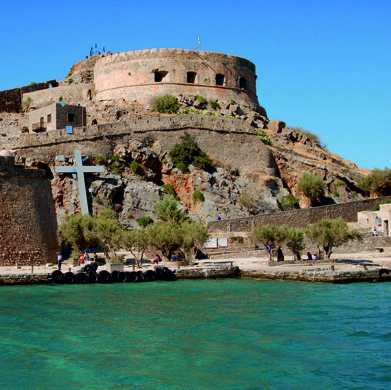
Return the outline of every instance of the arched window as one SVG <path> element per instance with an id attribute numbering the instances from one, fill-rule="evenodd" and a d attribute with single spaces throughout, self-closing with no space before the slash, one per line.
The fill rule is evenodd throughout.
<path id="1" fill-rule="evenodd" d="M 239 80 L 239 88 L 247 90 L 248 88 L 248 86 L 247 79 L 243 77 L 240 77 Z"/>
<path id="2" fill-rule="evenodd" d="M 162 82 L 164 78 L 165 78 L 168 73 L 167 71 L 157 71 L 156 70 L 155 75 L 154 81 L 157 82 Z"/>
<path id="3" fill-rule="evenodd" d="M 216 74 L 216 85 L 224 85 L 225 81 L 225 76 L 222 74 Z"/>
<path id="4" fill-rule="evenodd" d="M 187 72 L 187 83 L 194 83 L 196 82 L 196 78 L 197 74 L 196 72 Z"/>

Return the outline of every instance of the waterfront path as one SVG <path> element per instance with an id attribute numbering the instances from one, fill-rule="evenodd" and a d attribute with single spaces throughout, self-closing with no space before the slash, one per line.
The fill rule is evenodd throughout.
<path id="1" fill-rule="evenodd" d="M 254 256 L 231 258 L 233 257 L 198 260 L 191 266 L 170 262 L 164 262 L 159 265 L 168 267 L 176 273 L 178 279 L 239 277 L 261 279 L 270 279 L 315 282 L 344 283 L 356 282 L 391 281 L 391 248 L 385 248 L 384 252 L 380 253 L 374 252 L 365 252 L 350 254 L 333 254 L 330 260 L 314 261 L 316 260 L 295 262 L 292 257 L 286 256 L 284 262 L 269 262 L 265 252 L 255 251 Z M 44 266 L 0 267 L 0 282 L 7 284 L 7 279 L 11 278 L 16 282 L 11 284 L 43 282 L 58 266 L 48 264 Z M 63 272 L 71 271 L 75 274 L 81 267 L 75 267 L 67 260 L 62 267 Z M 147 260 L 143 265 L 143 270 L 153 269 L 153 265 Z M 133 265 L 124 265 L 124 271 L 134 271 Z M 109 268 L 106 266 L 100 266 L 98 271 Z M 129 253 L 122 253 L 125 259 L 129 257 Z"/>

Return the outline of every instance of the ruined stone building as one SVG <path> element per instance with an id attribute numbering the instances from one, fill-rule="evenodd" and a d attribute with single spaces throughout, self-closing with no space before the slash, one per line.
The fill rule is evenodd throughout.
<path id="1" fill-rule="evenodd" d="M 74 105 L 70 105 L 63 103 L 55 103 L 48 106 L 32 111 L 29 118 L 29 132 L 40 132 L 66 128 L 67 126 L 78 127 L 86 126 L 86 111 L 85 107 Z"/>

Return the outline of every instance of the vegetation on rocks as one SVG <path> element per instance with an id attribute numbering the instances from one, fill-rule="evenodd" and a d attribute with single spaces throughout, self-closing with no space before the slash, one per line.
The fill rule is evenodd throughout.
<path id="1" fill-rule="evenodd" d="M 201 191 L 197 190 L 195 190 L 192 195 L 192 198 L 194 202 L 200 201 L 198 202 L 204 202 L 205 199 L 203 193 Z"/>
<path id="2" fill-rule="evenodd" d="M 310 201 L 312 205 L 315 201 L 320 199 L 325 193 L 325 183 L 323 179 L 319 175 L 308 173 L 307 172 L 303 174 L 298 183 L 297 189 L 298 193 L 304 195 Z"/>
<path id="3" fill-rule="evenodd" d="M 176 200 L 178 200 L 179 199 L 177 194 L 174 188 L 171 184 L 164 184 L 160 187 L 162 188 L 170 195 Z"/>
<path id="4" fill-rule="evenodd" d="M 268 145 L 272 145 L 272 142 L 269 136 L 262 130 L 260 130 L 256 129 L 255 132 L 260 140 L 265 144 Z"/>
<path id="5" fill-rule="evenodd" d="M 371 193 L 377 196 L 382 196 L 391 195 L 391 169 L 386 168 L 383 170 L 379 169 L 375 169 L 368 175 L 357 180 L 357 184 L 359 188 L 368 194 Z"/>
<path id="6" fill-rule="evenodd" d="M 174 96 L 169 94 L 164 94 L 166 95 L 155 97 L 152 101 L 152 110 L 157 111 L 161 113 L 166 113 L 170 114 L 174 113 L 178 111 L 179 105 L 178 99 Z"/>
<path id="7" fill-rule="evenodd" d="M 173 148 L 169 153 L 169 154 L 174 165 L 176 167 L 183 172 L 185 167 L 187 171 L 190 164 L 195 166 L 208 172 L 212 172 L 215 171 L 215 167 L 213 163 L 207 154 L 201 150 L 195 140 L 191 137 L 189 133 L 185 132 L 183 136 L 181 136 L 181 142 L 176 144 Z"/>
<path id="8" fill-rule="evenodd" d="M 284 211 L 291 210 L 299 208 L 300 199 L 291 194 L 289 194 L 282 197 L 280 202 L 281 206 Z"/>

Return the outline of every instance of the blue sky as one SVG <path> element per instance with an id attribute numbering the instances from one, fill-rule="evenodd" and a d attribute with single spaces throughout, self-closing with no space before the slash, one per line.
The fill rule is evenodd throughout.
<path id="1" fill-rule="evenodd" d="M 73 64 L 84 58 L 95 43 L 111 52 L 166 47 L 191 49 L 197 45 L 197 36 L 201 37 L 202 44 L 199 50 L 216 51 L 242 56 L 255 63 L 257 70 L 257 93 L 260 104 L 265 107 L 270 119 L 281 119 L 291 126 L 299 126 L 316 133 L 332 152 L 352 161 L 362 168 L 391 168 L 390 94 L 391 90 L 391 1 L 382 0 L 276 1 L 252 0 L 240 2 L 230 0 L 209 2 L 159 1 L 135 1 L 114 0 L 110 2 L 89 1 L 67 2 L 39 1 L 33 2 L 23 0 L 17 3 L 2 3 L 0 21 L 1 50 L 0 73 L 0 91 L 35 82 L 64 78 Z"/>

